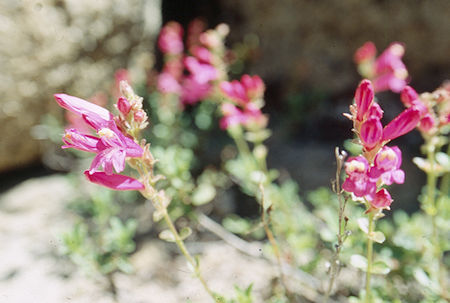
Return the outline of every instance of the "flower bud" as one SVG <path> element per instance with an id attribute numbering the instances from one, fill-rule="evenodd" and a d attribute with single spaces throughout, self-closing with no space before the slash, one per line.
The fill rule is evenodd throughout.
<path id="1" fill-rule="evenodd" d="M 374 148 L 381 140 L 383 133 L 383 129 L 382 125 L 380 121 L 381 120 L 376 117 L 371 117 L 361 125 L 360 134 L 360 138 L 366 150 L 370 150 Z"/>
<path id="2" fill-rule="evenodd" d="M 127 115 L 129 112 L 131 108 L 131 106 L 127 99 L 123 97 L 120 97 L 117 103 L 117 107 L 120 112 L 125 115 Z"/>
<path id="3" fill-rule="evenodd" d="M 369 109 L 372 102 L 374 98 L 374 92 L 372 84 L 369 80 L 365 79 L 359 84 L 359 85 L 355 93 L 355 98 L 354 96 L 356 107 L 357 113 L 356 117 L 358 121 L 362 121 L 364 116 L 366 116 L 366 114 Z"/>
<path id="4" fill-rule="evenodd" d="M 354 57 L 354 61 L 358 64 L 362 63 L 362 62 L 374 59 L 376 54 L 376 48 L 374 43 L 370 41 L 368 41 L 358 49 L 355 53 Z"/>
<path id="5" fill-rule="evenodd" d="M 136 111 L 133 116 L 135 121 L 140 123 L 145 121 L 147 117 L 146 113 L 143 111 Z"/>
<path id="6" fill-rule="evenodd" d="M 420 99 L 416 91 L 410 86 L 405 86 L 401 93 L 401 97 L 400 95 L 401 100 L 407 108 L 413 105 L 413 101 Z"/>

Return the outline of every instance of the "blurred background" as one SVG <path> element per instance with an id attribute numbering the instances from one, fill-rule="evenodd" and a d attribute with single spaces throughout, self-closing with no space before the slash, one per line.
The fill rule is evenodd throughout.
<path id="1" fill-rule="evenodd" d="M 173 20 L 186 27 L 193 19 L 200 18 L 211 28 L 222 22 L 231 26 L 226 45 L 246 59 L 233 65 L 233 76 L 244 73 L 260 75 L 266 85 L 264 112 L 270 116 L 269 128 L 274 132 L 267 142 L 269 149 L 269 166 L 298 181 L 300 193 L 304 196 L 321 186 L 329 188 L 335 172 L 335 147 L 345 148 L 344 141 L 352 138 L 351 122 L 341 114 L 347 112 L 360 78 L 353 60 L 354 51 L 367 41 L 373 41 L 380 52 L 395 40 L 405 44 L 406 50 L 403 59 L 409 71 L 410 83 L 419 93 L 436 89 L 445 80 L 450 78 L 450 1 L 331 0 L 327 1 L 284 0 L 0 0 L 0 222 L 0 242 L 9 245 L 0 258 L 0 294 L 15 294 L 7 302 L 24 302 L 30 297 L 23 290 L 24 285 L 32 288 L 28 293 L 40 293 L 42 302 L 61 302 L 61 298 L 71 299 L 62 285 L 71 284 L 70 294 L 93 287 L 71 267 L 63 266 L 54 257 L 60 245 L 54 239 L 73 217 L 68 218 L 65 201 L 77 194 L 77 187 L 59 176 L 73 170 L 73 162 L 60 147 L 64 114 L 53 99 L 53 94 L 62 92 L 84 98 L 102 100 L 114 87 L 116 70 L 127 69 L 134 83 L 147 83 L 151 77 L 151 68 L 161 69 L 163 57 L 155 45 L 161 25 Z M 173 302 L 167 299 L 175 293 L 193 292 L 190 275 L 179 269 L 182 262 L 175 260 L 175 274 L 180 278 L 175 285 L 161 264 L 166 264 L 171 256 L 162 254 L 161 243 L 141 246 L 133 256 L 133 264 L 144 269 L 143 277 L 151 279 L 150 266 L 172 284 L 157 288 L 158 281 L 145 284 L 138 279 L 130 281 L 117 276 L 125 297 L 133 290 L 142 293 L 142 300 L 134 298 L 125 302 L 145 302 L 149 293 L 163 294 L 155 302 Z M 425 175 L 411 162 L 412 158 L 419 155 L 422 138 L 416 130 L 392 142 L 402 148 L 406 180 L 403 186 L 392 185 L 393 210 L 403 209 L 410 213 L 420 208 L 417 198 L 425 181 Z M 204 251 L 205 263 L 221 272 L 234 268 L 219 278 L 213 273 L 210 279 L 234 280 L 237 276 L 231 271 L 242 269 L 242 263 L 253 268 L 245 273 L 254 276 L 238 276 L 245 281 L 255 281 L 256 288 L 263 289 L 268 285 L 257 282 L 275 274 L 259 273 L 261 259 L 254 264 L 221 247 Z M 385 112 L 384 125 L 404 109 L 398 94 L 387 92 L 377 95 Z M 213 142 L 208 142 L 208 151 L 202 155 L 205 163 L 220 163 L 220 153 Z M 243 216 L 259 215 L 254 202 L 252 206 L 234 207 Z M 132 210 L 150 223 L 150 212 L 143 204 Z M 87 291 L 89 297 L 75 302 L 107 302 Z M 216 261 L 219 254 L 232 256 L 230 263 Z M 352 275 L 346 275 L 350 283 L 357 284 Z M 52 292 L 41 292 L 52 283 Z M 166 246 L 172 257 L 176 254 Z"/>
<path id="2" fill-rule="evenodd" d="M 350 137 L 351 123 L 342 117 L 342 113 L 347 111 L 360 78 L 352 60 L 354 51 L 366 41 L 373 40 L 380 52 L 393 41 L 401 41 L 406 45 L 405 63 L 409 70 L 411 85 L 420 92 L 433 90 L 449 77 L 450 29 L 450 3 L 446 1 L 393 1 L 371 0 L 328 1 L 204 0 L 131 0 L 123 1 L 95 0 L 5 0 L 0 2 L 0 89 L 1 93 L 0 120 L 1 130 L 0 161 L 1 189 L 4 190 L 21 179 L 61 169 L 52 150 L 60 148 L 44 142 L 46 138 L 40 126 L 45 115 L 52 113 L 62 118 L 62 112 L 52 99 L 52 94 L 62 92 L 86 98 L 111 89 L 114 71 L 121 68 L 145 67 L 150 61 L 160 65 L 161 57 L 155 46 L 157 34 L 162 24 L 173 19 L 185 26 L 195 18 L 203 18 L 211 28 L 222 22 L 230 24 L 229 46 L 250 49 L 246 62 L 237 68 L 242 72 L 261 75 L 267 86 L 265 112 L 270 114 L 270 126 L 275 132 L 269 141 L 271 166 L 276 167 L 289 167 L 289 173 L 299 181 L 301 191 L 328 185 L 333 173 L 333 149 Z M 423 176 L 410 162 L 411 155 L 417 155 L 421 137 L 414 132 L 395 142 L 406 147 L 404 166 L 408 176 L 406 186 L 392 189 L 400 207 L 412 210 L 418 208 L 415 199 L 423 181 Z M 380 95 L 387 121 L 403 109 L 397 94 L 385 93 Z"/>

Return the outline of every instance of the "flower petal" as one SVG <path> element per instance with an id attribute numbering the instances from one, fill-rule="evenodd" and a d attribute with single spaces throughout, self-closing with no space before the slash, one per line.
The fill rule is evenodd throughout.
<path id="1" fill-rule="evenodd" d="M 140 190 L 144 189 L 144 185 L 142 183 L 135 179 L 127 176 L 115 174 L 109 175 L 103 172 L 96 172 L 90 173 L 87 169 L 84 173 L 87 178 L 90 182 L 94 183 L 116 190 Z"/>

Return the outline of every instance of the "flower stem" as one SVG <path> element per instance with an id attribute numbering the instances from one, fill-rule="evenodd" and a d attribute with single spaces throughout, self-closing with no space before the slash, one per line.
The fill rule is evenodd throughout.
<path id="1" fill-rule="evenodd" d="M 372 268 L 373 252 L 373 243 L 372 236 L 374 229 L 374 216 L 373 212 L 369 212 L 368 225 L 368 229 L 367 250 L 367 261 L 366 284 L 366 292 L 365 301 L 366 303 L 370 303 L 372 302 L 371 293 L 371 287 L 370 285 Z"/>
<path id="2" fill-rule="evenodd" d="M 170 230 L 174 236 L 175 242 L 186 259 L 190 265 L 194 270 L 194 275 L 198 278 L 206 292 L 210 295 L 213 300 L 218 303 L 223 301 L 210 289 L 202 275 L 199 266 L 197 262 L 191 255 L 187 249 L 183 241 L 175 227 L 166 209 L 163 212 L 163 217 Z"/>
<path id="3" fill-rule="evenodd" d="M 427 172 L 427 193 L 425 203 L 425 212 L 429 215 L 432 222 L 432 243 L 434 255 L 437 262 L 436 265 L 436 273 L 435 271 L 436 279 L 440 285 L 442 297 L 446 297 L 445 272 L 443 272 L 444 265 L 442 263 L 442 253 L 439 241 L 439 236 L 437 222 L 437 218 L 438 212 L 436 204 L 436 191 L 437 181 L 438 177 L 435 172 L 435 151 L 436 147 L 429 142 L 429 139 L 426 145 L 427 153 L 427 159 L 430 165 L 429 169 Z M 444 177 L 441 181 L 445 183 Z"/>
<path id="4" fill-rule="evenodd" d="M 347 220 L 348 220 L 345 216 L 345 210 L 347 199 L 343 199 L 340 181 L 341 172 L 346 154 L 345 152 L 340 152 L 337 146 L 335 150 L 336 163 L 337 165 L 335 179 L 333 183 L 333 190 L 336 194 L 338 198 L 339 205 L 338 216 L 338 227 L 337 242 L 330 266 L 330 280 L 325 294 L 325 298 L 324 302 L 327 302 L 332 290 L 335 280 L 338 275 L 339 271 L 339 255 L 346 237 L 346 232 Z"/>

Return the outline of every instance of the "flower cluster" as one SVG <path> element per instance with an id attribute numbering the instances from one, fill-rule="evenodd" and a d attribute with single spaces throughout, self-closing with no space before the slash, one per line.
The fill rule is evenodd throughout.
<path id="1" fill-rule="evenodd" d="M 415 107 L 419 109 L 421 115 L 418 127 L 421 133 L 426 136 L 432 136 L 439 133 L 439 130 L 444 126 L 450 124 L 450 85 L 444 85 L 431 93 L 424 93 L 419 96 L 415 90 L 411 86 L 406 86 L 401 93 L 401 99 L 406 108 Z"/>
<path id="2" fill-rule="evenodd" d="M 351 115 L 345 115 L 353 121 L 354 131 L 358 136 L 359 142 L 363 147 L 363 153 L 359 156 L 349 158 L 345 165 L 345 169 L 347 177 L 343 185 L 343 189 L 359 198 L 364 198 L 370 202 L 372 208 L 379 209 L 388 208 L 392 201 L 390 194 L 383 186 L 395 183 L 400 184 L 404 182 L 404 173 L 400 168 L 402 157 L 399 147 L 389 147 L 385 145 L 390 141 L 407 133 L 415 128 L 421 119 L 421 110 L 416 106 L 412 106 L 401 113 L 383 128 L 381 121 L 384 112 L 374 98 L 374 89 L 370 80 L 363 80 L 357 88 L 354 99 L 355 103 L 350 106 Z"/>
<path id="3" fill-rule="evenodd" d="M 133 178 L 119 174 L 125 170 L 126 159 L 131 158 L 142 157 L 144 152 L 141 146 L 134 141 L 116 122 L 117 118 L 112 115 L 108 110 L 95 104 L 76 97 L 64 94 L 55 94 L 54 97 L 59 105 L 82 119 L 87 126 L 95 132 L 97 136 L 85 133 L 76 128 L 67 128 L 63 137 L 64 144 L 63 148 L 73 148 L 84 151 L 91 152 L 96 154 L 89 169 L 83 172 L 89 181 L 117 190 L 140 190 L 144 189 L 144 185 L 139 181 Z M 124 103 L 129 105 L 129 113 L 134 105 L 137 109 L 133 110 L 133 116 L 140 112 L 139 105 L 131 104 L 124 98 L 119 100 L 118 107 L 123 108 Z M 142 126 L 144 122 L 140 122 L 139 126 Z"/>
<path id="4" fill-rule="evenodd" d="M 189 27 L 187 41 L 188 54 L 184 54 L 183 35 L 183 30 L 180 24 L 173 22 L 167 23 L 163 28 L 160 35 L 158 43 L 160 50 L 164 53 L 165 63 L 162 73 L 158 76 L 158 88 L 160 92 L 179 95 L 183 104 L 194 104 L 210 95 L 214 90 L 214 82 L 221 79 L 224 69 L 222 65 L 222 58 L 224 53 L 223 40 L 228 33 L 228 27 L 222 23 L 213 30 L 204 31 L 204 26 L 201 21 L 195 20 Z"/>
<path id="5" fill-rule="evenodd" d="M 251 128 L 263 128 L 267 123 L 267 118 L 262 113 L 260 109 L 262 107 L 263 103 L 262 99 L 265 87 L 263 82 L 259 76 L 255 76 L 243 75 L 240 81 L 234 80 L 230 82 L 226 81 L 221 82 L 220 85 L 221 92 L 231 101 L 229 102 L 223 103 L 221 108 L 223 116 L 220 122 L 221 128 L 226 129 L 234 125 L 242 125 Z"/>
<path id="6" fill-rule="evenodd" d="M 404 46 L 397 42 L 392 43 L 377 59 L 376 56 L 376 48 L 373 42 L 367 42 L 357 50 L 355 54 L 354 59 L 358 66 L 358 70 L 363 77 L 372 80 L 376 92 L 388 90 L 398 93 L 406 86 L 408 75 L 407 69 L 402 61 L 402 57 L 405 51 Z"/>

